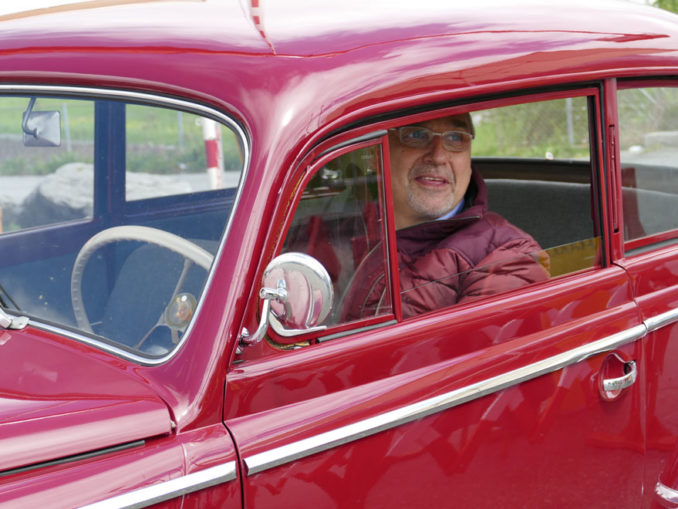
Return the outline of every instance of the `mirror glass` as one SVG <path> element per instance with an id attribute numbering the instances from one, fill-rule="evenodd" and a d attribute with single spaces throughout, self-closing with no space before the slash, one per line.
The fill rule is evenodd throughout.
<path id="1" fill-rule="evenodd" d="M 330 277 L 323 265 L 314 258 L 303 253 L 289 252 L 281 255 L 274 259 L 265 270 L 263 280 L 264 287 L 278 292 L 279 298 L 271 300 L 271 310 L 270 323 L 276 333 L 282 336 L 291 336 L 308 332 L 322 323 L 327 317 L 331 309 L 333 301 L 333 290 Z"/>
<path id="2" fill-rule="evenodd" d="M 61 119 L 60 112 L 56 110 L 50 111 L 32 111 L 37 98 L 31 98 L 27 110 L 23 112 L 22 120 L 23 142 L 25 146 L 48 147 L 58 147 L 61 143 Z"/>

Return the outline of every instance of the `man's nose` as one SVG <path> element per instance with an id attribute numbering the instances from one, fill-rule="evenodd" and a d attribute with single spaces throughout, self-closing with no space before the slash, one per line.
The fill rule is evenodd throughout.
<path id="1" fill-rule="evenodd" d="M 441 136 L 434 136 L 429 146 L 428 154 L 432 162 L 436 164 L 440 164 L 446 162 L 448 155 L 448 151 L 444 148 L 442 138 Z"/>

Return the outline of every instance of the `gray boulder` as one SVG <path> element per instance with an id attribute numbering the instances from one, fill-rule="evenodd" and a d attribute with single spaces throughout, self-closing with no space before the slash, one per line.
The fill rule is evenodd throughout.
<path id="1" fill-rule="evenodd" d="M 91 217 L 93 213 L 93 165 L 86 163 L 69 163 L 57 169 L 54 173 L 43 178 L 30 194 L 24 199 L 16 216 L 16 221 L 21 229 L 46 224 L 51 224 Z M 127 200 L 136 200 L 154 197 L 190 193 L 192 189 L 189 183 L 172 176 L 128 172 L 126 176 Z"/>
<path id="2" fill-rule="evenodd" d="M 24 200 L 17 217 L 17 222 L 21 228 L 24 228 L 85 218 L 92 216 L 93 192 L 93 168 L 91 164 L 81 163 L 70 163 L 61 167 L 55 172 L 45 177 Z"/>

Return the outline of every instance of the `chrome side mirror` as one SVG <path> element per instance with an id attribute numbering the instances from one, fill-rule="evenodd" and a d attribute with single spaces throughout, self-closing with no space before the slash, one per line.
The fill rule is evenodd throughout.
<path id="1" fill-rule="evenodd" d="M 241 332 L 240 343 L 244 345 L 252 345 L 261 341 L 270 325 L 277 334 L 284 338 L 290 338 L 306 333 L 324 330 L 326 326 L 320 325 L 328 316 L 332 307 L 334 295 L 330 277 L 326 270 L 318 260 L 304 253 L 290 252 L 281 255 L 272 260 L 266 268 L 263 275 L 263 286 L 258 294 L 263 301 L 258 329 L 251 336 L 246 328 Z"/>

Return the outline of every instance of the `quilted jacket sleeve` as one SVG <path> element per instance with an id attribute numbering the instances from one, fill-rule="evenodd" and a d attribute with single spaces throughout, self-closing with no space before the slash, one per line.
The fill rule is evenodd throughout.
<path id="1" fill-rule="evenodd" d="M 532 238 L 518 238 L 510 241 L 494 250 L 472 269 L 462 276 L 459 299 L 459 303 L 467 302 L 478 298 L 496 294 L 514 289 L 536 282 L 548 279 L 548 256 Z"/>

